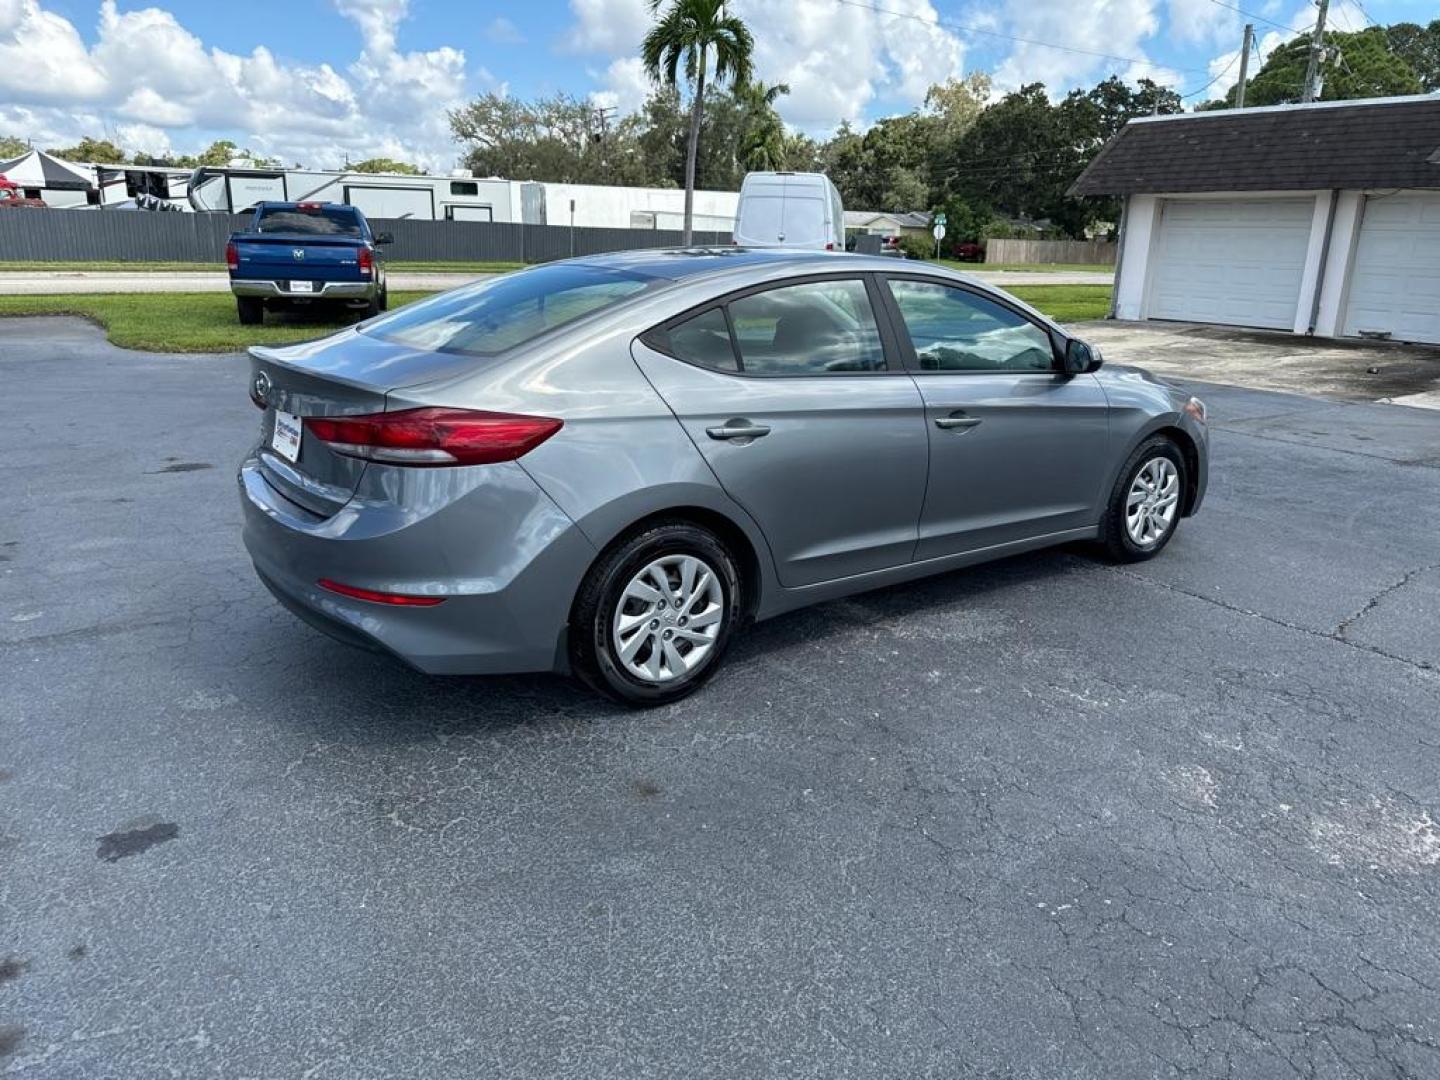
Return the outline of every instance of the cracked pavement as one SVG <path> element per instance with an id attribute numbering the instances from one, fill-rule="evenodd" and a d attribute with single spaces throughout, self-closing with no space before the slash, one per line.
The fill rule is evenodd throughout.
<path id="1" fill-rule="evenodd" d="M 1117 569 L 1068 547 L 828 604 L 754 628 L 706 693 L 644 715 L 621 711 L 555 678 L 432 679 L 326 640 L 281 611 L 255 579 L 240 547 L 233 470 L 257 424 L 238 357 L 164 357 L 114 349 L 82 321 L 0 320 L 0 1042 L 0 1075 L 30 1078 L 735 1078 L 1434 1078 L 1440 1064 L 1440 417 L 1430 412 L 1209 386 L 1214 465 L 1208 503 L 1156 562 Z"/>

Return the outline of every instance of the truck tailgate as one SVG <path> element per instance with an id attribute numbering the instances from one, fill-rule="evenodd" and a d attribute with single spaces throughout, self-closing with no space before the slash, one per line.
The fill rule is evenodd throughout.
<path id="1" fill-rule="evenodd" d="M 360 245 L 352 240 L 328 241 L 312 237 L 262 236 L 236 236 L 234 240 L 238 262 L 232 276 L 240 278 L 285 279 L 295 278 L 318 281 L 358 281 L 368 279 L 368 274 L 361 274 L 359 263 Z"/>

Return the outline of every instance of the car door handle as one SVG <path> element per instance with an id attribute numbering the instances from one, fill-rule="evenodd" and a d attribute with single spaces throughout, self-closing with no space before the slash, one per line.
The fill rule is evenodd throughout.
<path id="1" fill-rule="evenodd" d="M 976 427 L 982 422 L 980 418 L 961 416 L 935 418 L 934 422 L 937 427 L 946 430 L 958 429 L 967 430 Z"/>
<path id="2" fill-rule="evenodd" d="M 744 420 L 731 420 L 724 425 L 707 427 L 706 432 L 709 437 L 719 440 L 744 439 L 753 439 L 762 437 L 770 433 L 770 427 L 762 424 L 754 424 Z"/>

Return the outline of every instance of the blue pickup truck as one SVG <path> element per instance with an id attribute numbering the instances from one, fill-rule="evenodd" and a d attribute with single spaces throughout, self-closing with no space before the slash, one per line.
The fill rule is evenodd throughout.
<path id="1" fill-rule="evenodd" d="M 240 324 L 262 324 L 266 307 L 297 307 L 323 303 L 340 303 L 375 315 L 387 307 L 386 273 L 379 248 L 394 241 L 389 233 L 373 233 L 362 211 L 349 205 L 314 202 L 261 202 L 255 208 L 249 230 L 230 235 L 226 250 L 226 260 Z"/>

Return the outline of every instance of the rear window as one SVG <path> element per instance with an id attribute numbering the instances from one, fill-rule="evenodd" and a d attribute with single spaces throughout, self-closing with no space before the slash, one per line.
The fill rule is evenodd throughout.
<path id="1" fill-rule="evenodd" d="M 499 277 L 408 306 L 361 329 L 367 334 L 419 349 L 491 356 L 525 343 L 554 328 L 615 305 L 655 285 L 653 279 L 621 271 L 578 265 L 556 265 L 540 267 Z"/>
<path id="2" fill-rule="evenodd" d="M 285 209 L 261 209 L 257 228 L 260 233 L 278 233 L 359 237 L 361 233 L 358 217 L 354 210 L 346 207 L 319 207 L 311 210 Z"/>

